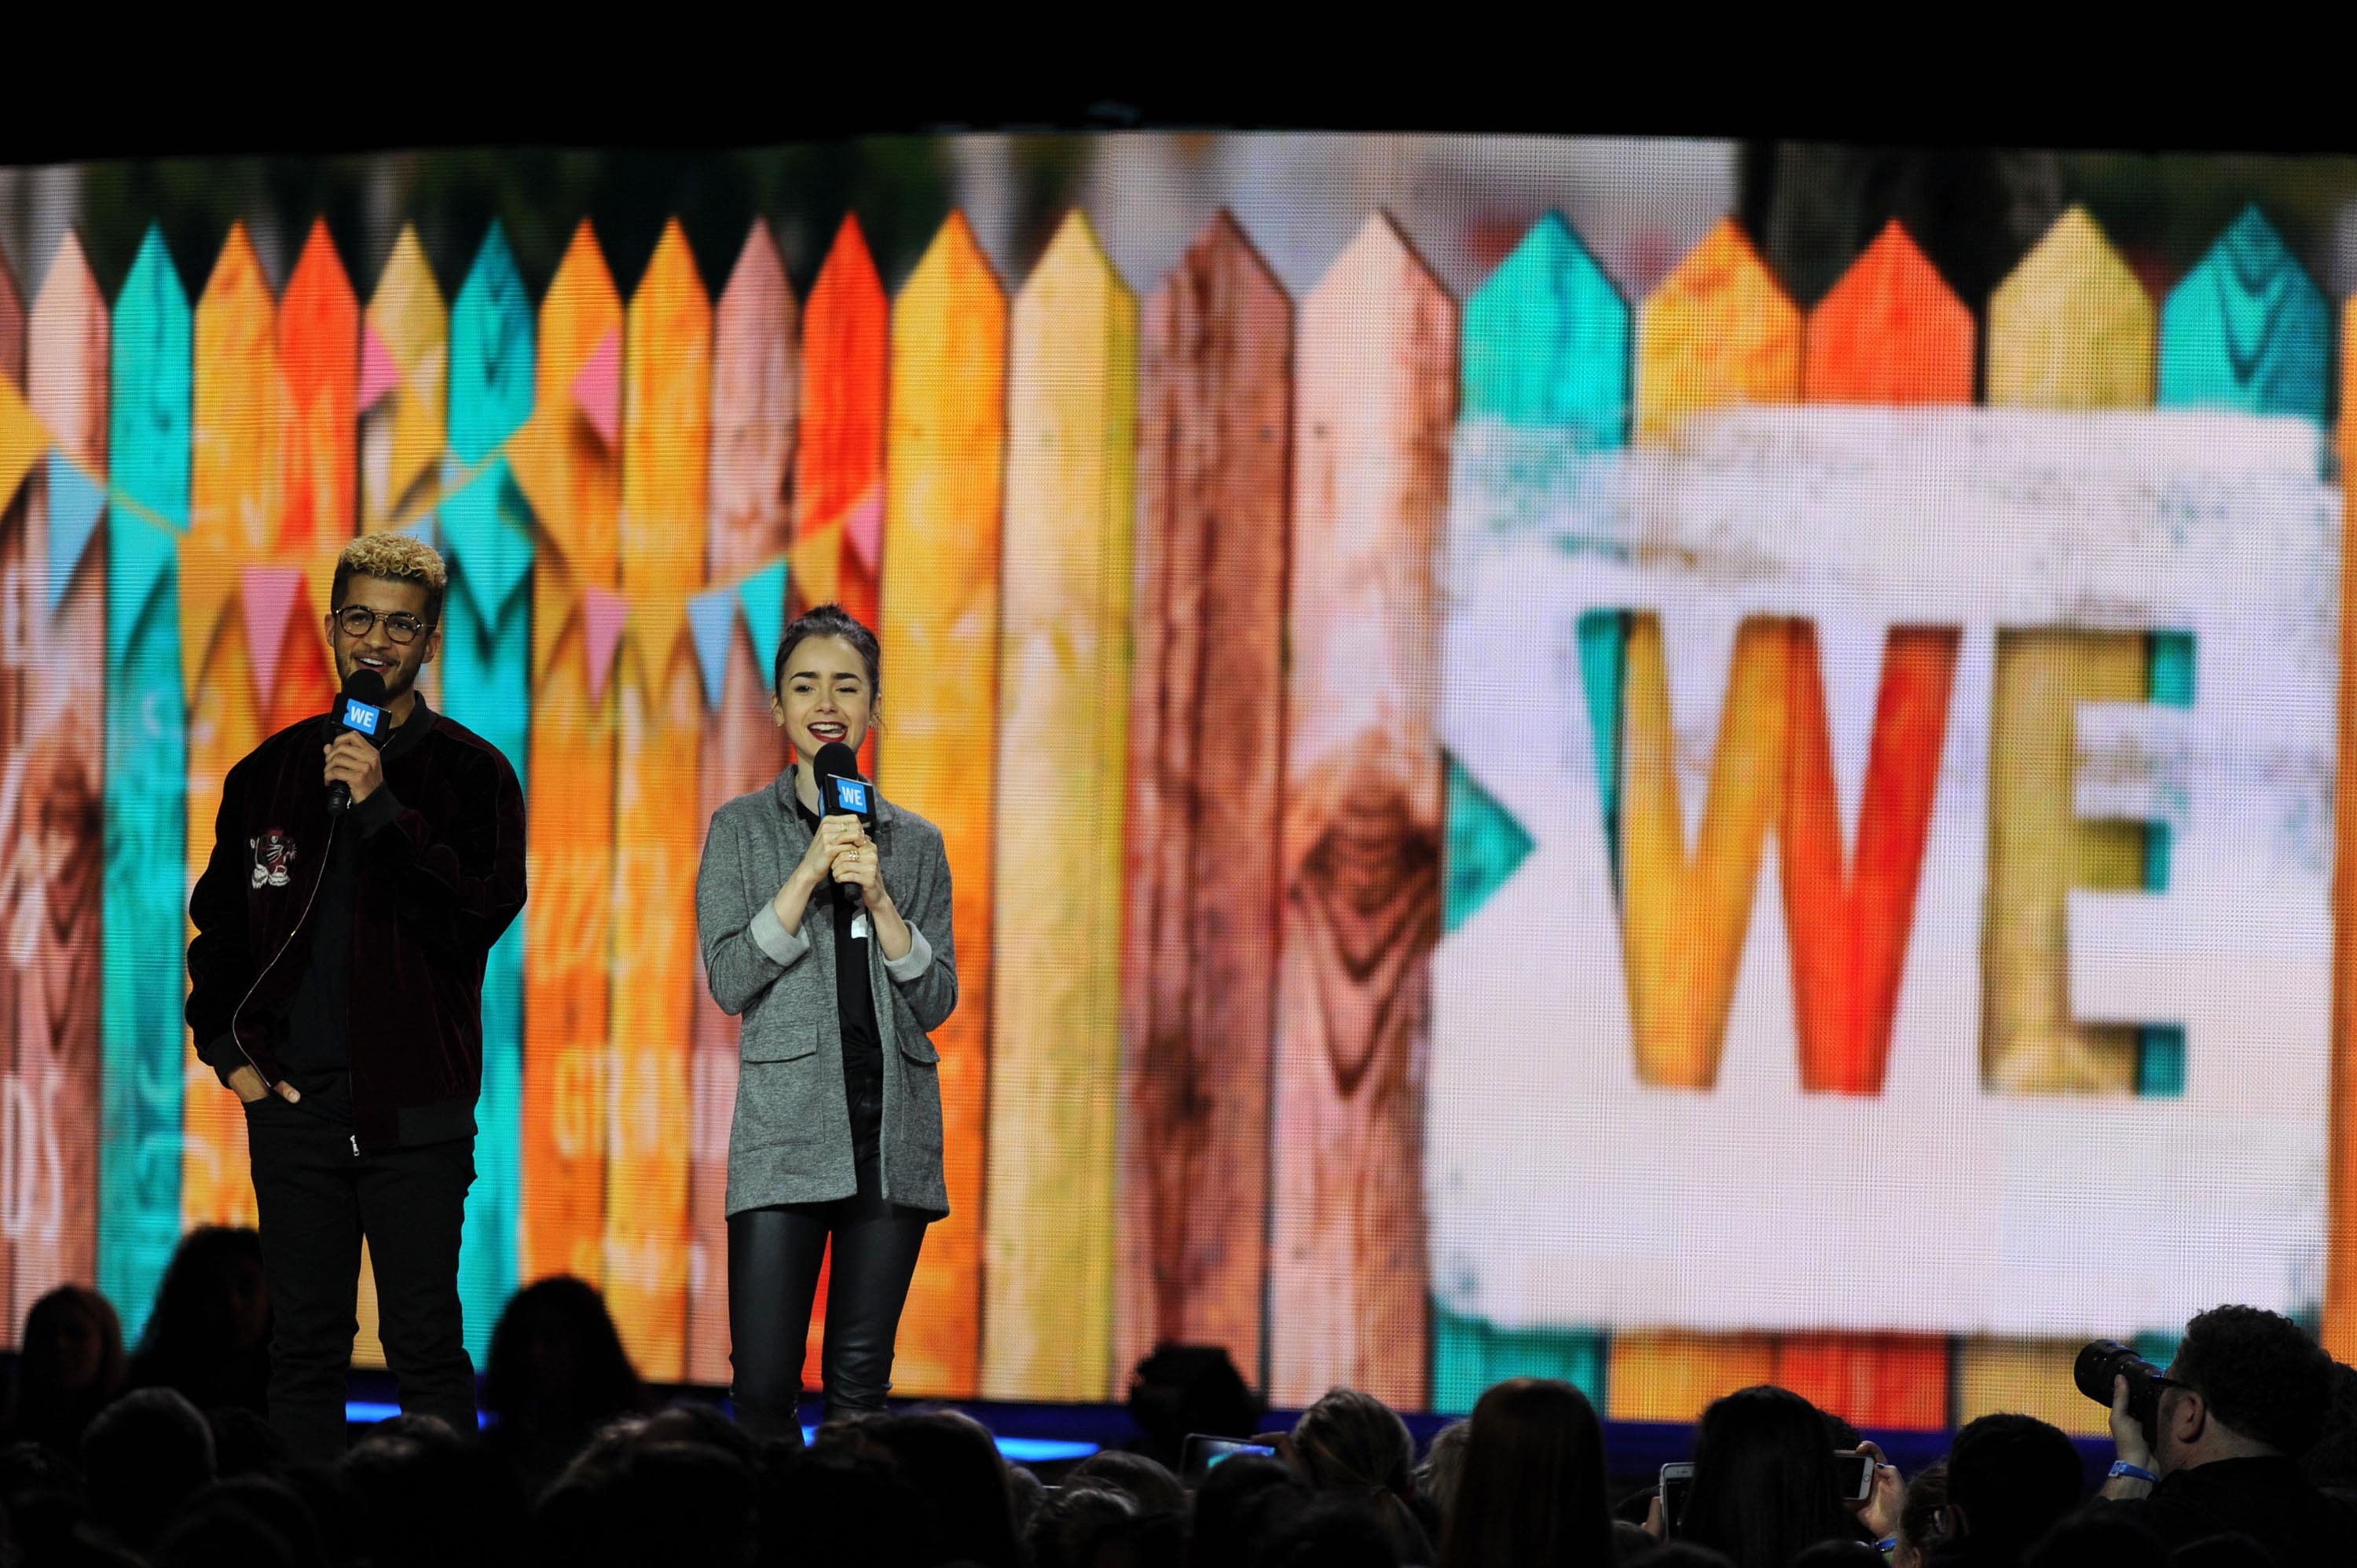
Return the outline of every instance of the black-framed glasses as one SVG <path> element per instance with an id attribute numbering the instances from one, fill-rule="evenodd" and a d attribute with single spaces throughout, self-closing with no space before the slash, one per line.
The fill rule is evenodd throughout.
<path id="1" fill-rule="evenodd" d="M 352 605 L 335 612 L 333 618 L 341 631 L 355 640 L 365 639 L 379 620 L 382 619 L 389 636 L 395 644 L 408 644 L 422 632 L 430 628 L 431 624 L 405 612 L 394 612 L 382 617 L 367 606 Z"/>

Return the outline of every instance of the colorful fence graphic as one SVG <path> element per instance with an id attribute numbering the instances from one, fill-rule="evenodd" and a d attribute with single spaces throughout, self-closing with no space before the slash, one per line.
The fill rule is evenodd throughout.
<path id="1" fill-rule="evenodd" d="M 2337 580 L 2345 548 L 2323 426 L 2345 367 L 2329 304 L 2254 209 L 2158 304 L 2074 209 L 1973 317 L 1895 223 L 1804 311 L 1727 220 L 1642 300 L 1627 300 L 1567 224 L 1548 216 L 1460 303 L 1380 213 L 1294 298 L 1223 213 L 1160 279 L 1125 279 L 1087 216 L 1071 214 L 1025 277 L 999 278 L 956 212 L 895 289 L 849 220 L 800 300 L 764 225 L 709 282 L 674 223 L 637 277 L 619 278 L 586 222 L 536 301 L 497 226 L 447 293 L 410 234 L 361 299 L 322 225 L 275 292 L 241 226 L 190 290 L 153 233 L 109 305 L 70 239 L 26 305 L 0 276 L 0 1304 L 12 1326 L 58 1280 L 94 1281 L 137 1328 L 178 1232 L 253 1217 L 239 1114 L 188 1049 L 179 1015 L 186 900 L 231 764 L 330 694 L 319 624 L 333 553 L 358 531 L 415 530 L 454 565 L 435 701 L 511 757 L 530 798 L 532 900 L 486 979 L 486 1076 L 461 1283 L 477 1353 L 515 1285 L 559 1271 L 600 1283 L 645 1375 L 726 1380 L 723 1193 L 737 1038 L 697 973 L 691 887 L 708 813 L 784 765 L 767 692 L 778 628 L 801 606 L 836 597 L 882 632 L 885 704 L 870 760 L 885 793 L 942 826 L 954 868 L 963 1001 L 940 1044 L 952 1216 L 931 1233 L 900 1347 L 902 1392 L 1101 1400 L 1158 1339 L 1217 1340 L 1282 1404 L 1348 1381 L 1406 1405 L 1455 1409 L 1512 1371 L 1572 1377 L 1620 1417 L 1684 1418 L 1725 1388 L 1773 1377 L 1865 1423 L 1930 1426 L 2003 1403 L 2093 1428 L 2046 1341 L 2081 1330 L 2169 1330 L 2179 1303 L 2140 1276 L 2016 1310 L 1968 1280 L 1946 1318 L 1900 1294 L 1835 1311 L 1804 1262 L 1749 1290 L 1696 1281 L 1750 1262 L 1678 1248 L 1775 1200 L 1741 1184 L 1746 1094 L 1839 1152 L 1947 1082 L 2017 1139 L 2114 1138 L 2131 1159 L 2156 1116 L 2222 1113 L 2284 1145 L 2236 1190 L 2262 1221 L 2218 1275 L 2319 1321 L 2340 1355 L 2357 1353 L 2357 1123 L 2352 1123 L 2350 664 Z M 2243 1055 L 2225 996 L 2171 992 L 2154 966 L 2220 947 L 2255 884 L 2217 871 L 2231 851 L 2280 874 L 2281 925 L 2235 950 L 2272 977 L 2272 1055 Z M 2036 538 L 1936 539 L 1898 460 L 2050 486 Z M 1583 1204 L 1583 1155 L 1631 1106 L 1659 1136 L 1724 1141 L 1715 1158 L 1662 1144 L 1669 1209 Z M 2261 527 L 2309 579 L 2248 571 L 2239 608 L 2172 589 L 2225 523 Z M 1983 1239 L 2066 1253 L 2094 1217 L 2005 1213 Z M 2266 845 L 2221 837 L 2222 800 L 2277 825 Z M 2258 712 L 2242 671 L 2309 660 Z M 2175 545 L 2132 532 L 2174 506 Z"/>

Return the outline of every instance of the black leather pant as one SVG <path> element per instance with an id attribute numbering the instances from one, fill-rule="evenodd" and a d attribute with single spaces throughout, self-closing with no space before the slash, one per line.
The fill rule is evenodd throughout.
<path id="1" fill-rule="evenodd" d="M 897 1329 L 926 1229 L 926 1215 L 883 1200 L 877 1159 L 862 1150 L 856 1196 L 831 1202 L 774 1206 L 742 1211 L 728 1219 L 728 1277 L 734 1404 L 738 1423 L 757 1436 L 801 1441 L 798 1407 L 807 1331 L 823 1258 L 831 1235 L 834 1248 L 822 1357 L 822 1380 L 829 1414 L 882 1410 L 888 1391 Z"/>

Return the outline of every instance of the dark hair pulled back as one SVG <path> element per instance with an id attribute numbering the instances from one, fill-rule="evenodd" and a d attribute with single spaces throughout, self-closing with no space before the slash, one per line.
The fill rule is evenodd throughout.
<path id="1" fill-rule="evenodd" d="M 836 603 L 830 602 L 813 607 L 784 627 L 773 663 L 772 694 L 782 702 L 783 685 L 792 651 L 803 641 L 815 637 L 841 638 L 861 657 L 869 684 L 871 717 L 880 717 L 882 700 L 880 679 L 880 647 L 876 633 Z"/>

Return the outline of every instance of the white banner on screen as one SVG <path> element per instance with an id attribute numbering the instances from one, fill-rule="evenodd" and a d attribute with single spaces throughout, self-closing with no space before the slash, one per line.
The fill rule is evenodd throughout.
<path id="1" fill-rule="evenodd" d="M 2312 424 L 2216 413 L 1805 409 L 1741 411 L 1696 420 L 1675 448 L 1581 457 L 1540 434 L 1469 422 L 1457 443 L 1441 731 L 1450 752 L 1534 841 L 1531 853 L 1437 953 L 1426 1165 L 1435 1292 L 1448 1309 L 1509 1327 L 1837 1328 L 2070 1336 L 2170 1326 L 2222 1299 L 2312 1313 L 2323 1267 L 2341 514 Z M 1689 845 L 1706 797 L 1736 626 L 1748 615 L 1802 616 L 1816 622 L 1844 829 L 1854 839 L 1885 629 L 1900 624 L 1960 628 L 1955 680 L 1883 1094 L 1867 1099 L 1802 1091 L 1776 840 L 1764 856 L 1715 1090 L 1647 1088 L 1634 1069 L 1626 982 L 1575 627 L 1597 609 L 1654 612 L 1663 628 Z M 1992 682 L 1996 631 L 2018 626 L 2190 633 L 2198 669 L 2192 705 L 2091 704 L 2079 712 L 2079 812 L 2169 820 L 2173 862 L 2165 892 L 2072 894 L 2067 965 L 2080 1019 L 2181 1024 L 2187 1047 L 2183 1094 L 2160 1099 L 1985 1091 L 1979 1068 Z"/>

